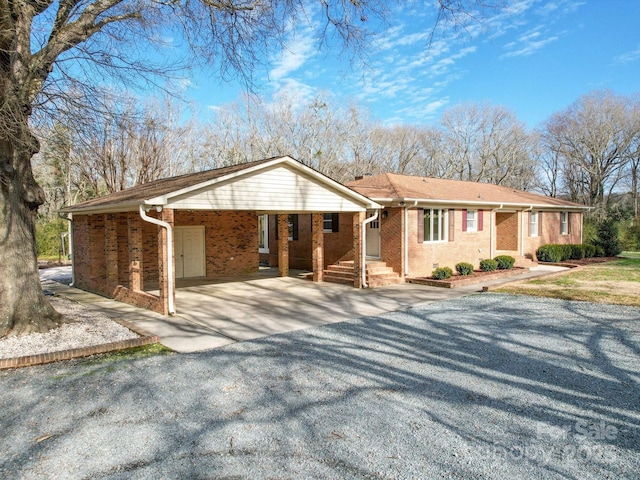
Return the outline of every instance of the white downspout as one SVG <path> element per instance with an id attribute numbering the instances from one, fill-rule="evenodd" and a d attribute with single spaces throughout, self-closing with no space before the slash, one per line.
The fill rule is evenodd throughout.
<path id="1" fill-rule="evenodd" d="M 531 212 L 533 208 L 533 205 L 532 205 L 526 209 L 522 210 L 521 219 L 522 217 L 521 224 L 521 256 L 524 257 L 525 255 L 524 250 L 525 228 L 525 217 L 524 213 L 527 212 Z"/>
<path id="2" fill-rule="evenodd" d="M 495 228 L 495 222 L 494 218 L 495 216 L 495 212 L 502 209 L 504 204 L 500 204 L 498 208 L 490 210 L 491 214 L 490 222 L 491 224 L 490 239 L 490 256 L 491 260 L 495 255 L 494 242 L 496 236 L 494 232 Z"/>
<path id="3" fill-rule="evenodd" d="M 377 219 L 379 214 L 379 210 L 375 210 L 375 214 L 373 216 L 369 217 L 363 221 L 362 226 L 362 259 L 361 272 L 362 284 L 363 288 L 367 288 L 368 286 L 366 282 L 366 225 Z"/>
<path id="4" fill-rule="evenodd" d="M 159 226 L 166 229 L 167 233 L 167 245 L 166 249 L 167 263 L 168 289 L 168 308 L 170 316 L 175 314 L 174 297 L 173 261 L 172 260 L 173 236 L 173 232 L 170 224 L 166 222 L 147 216 L 145 209 L 145 205 L 141 204 L 139 207 L 139 212 L 142 219 L 148 222 Z"/>

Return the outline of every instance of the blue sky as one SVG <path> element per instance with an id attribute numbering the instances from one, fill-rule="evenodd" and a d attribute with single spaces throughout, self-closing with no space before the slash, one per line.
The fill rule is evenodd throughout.
<path id="1" fill-rule="evenodd" d="M 318 51 L 312 28 L 299 30 L 290 40 L 290 47 L 274 54 L 266 68 L 256 71 L 257 93 L 269 99 L 283 92 L 306 100 L 321 92 L 340 103 L 355 101 L 370 110 L 372 116 L 385 123 L 431 124 L 448 108 L 464 102 L 487 102 L 509 108 L 532 129 L 555 112 L 566 108 L 583 94 L 599 89 L 609 89 L 624 95 L 640 92 L 640 0 L 516 0 L 505 10 L 490 12 L 484 20 L 457 32 L 444 28 L 435 34 L 429 47 L 429 38 L 434 22 L 433 7 L 418 8 L 428 2 L 410 2 L 393 10 L 388 26 L 378 31 L 368 51 L 367 65 L 351 64 L 348 57 L 336 51 Z M 186 83 L 185 96 L 206 111 L 238 99 L 242 94 L 241 86 L 232 83 L 220 84 L 212 74 L 195 71 Z"/>

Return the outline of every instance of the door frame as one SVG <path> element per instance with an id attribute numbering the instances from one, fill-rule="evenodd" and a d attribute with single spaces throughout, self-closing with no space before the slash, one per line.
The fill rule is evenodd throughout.
<path id="1" fill-rule="evenodd" d="M 174 275 L 176 279 L 206 277 L 206 245 L 205 226 L 201 225 L 193 225 L 191 226 L 178 226 L 174 227 L 174 255 L 176 267 Z M 178 235 L 180 235 L 181 240 L 180 241 L 184 248 L 184 243 L 182 240 L 182 236 L 185 230 L 190 230 L 196 229 L 201 232 L 202 243 L 201 262 L 202 270 L 202 275 L 192 276 L 188 277 L 184 276 L 184 254 L 183 256 L 184 249 L 180 253 L 182 264 L 182 276 L 178 276 L 178 253 L 176 249 Z"/>
<path id="2" fill-rule="evenodd" d="M 380 224 L 380 215 L 378 218 L 369 223 L 365 227 L 365 257 L 372 259 L 381 259 L 381 247 Z M 372 229 L 377 231 L 377 254 L 373 255 L 369 253 L 369 233 Z M 367 211 L 367 218 L 375 215 L 375 211 Z M 372 227 L 373 223 L 377 225 L 377 229 Z"/>

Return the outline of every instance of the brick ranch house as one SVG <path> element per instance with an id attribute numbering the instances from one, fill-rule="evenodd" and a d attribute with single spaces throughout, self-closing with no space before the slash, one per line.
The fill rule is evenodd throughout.
<path id="1" fill-rule="evenodd" d="M 72 215 L 74 286 L 165 314 L 175 313 L 175 279 L 199 277 L 205 280 L 257 272 L 260 264 L 277 267 L 279 276 L 287 276 L 290 268 L 311 271 L 313 280 L 347 283 L 357 288 L 404 282 L 404 277 L 429 275 L 436 266 L 452 266 L 463 260 L 477 267 L 481 259 L 509 253 L 521 264 L 535 260 L 535 249 L 545 243 L 581 243 L 583 205 L 494 185 L 390 174 L 363 177 L 344 186 L 293 159 L 285 156 L 152 182 L 62 209 Z"/>
<path id="2" fill-rule="evenodd" d="M 348 240 L 339 253 L 330 252 L 331 258 L 347 256 L 353 260 L 353 269 L 357 274 L 365 262 L 362 233 L 367 211 L 381 209 L 377 203 L 289 157 L 285 156 L 155 181 L 62 209 L 72 217 L 73 265 L 73 285 L 79 288 L 165 314 L 174 314 L 176 279 L 199 277 L 206 279 L 258 272 L 261 252 L 267 249 L 267 217 L 278 218 L 271 226 L 279 231 L 279 240 L 270 243 L 269 251 L 277 252 L 279 276 L 287 276 L 289 271 L 289 249 L 295 249 L 291 219 L 304 218 L 309 220 L 309 232 L 308 265 L 315 281 L 321 281 L 326 263 L 323 225 L 326 212 L 339 215 L 354 227 L 343 237 Z M 356 274 L 353 281 L 354 287 L 362 287 L 362 275 Z"/>

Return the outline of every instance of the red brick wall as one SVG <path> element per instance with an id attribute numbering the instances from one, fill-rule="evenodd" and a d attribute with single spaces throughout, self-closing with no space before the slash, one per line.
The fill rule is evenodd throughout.
<path id="1" fill-rule="evenodd" d="M 113 220 L 110 224 L 115 230 L 108 235 L 106 228 L 106 215 L 74 215 L 74 261 L 77 287 L 157 311 L 164 312 L 166 309 L 157 297 L 141 292 L 134 292 L 128 289 L 129 283 L 129 261 L 128 217 L 139 216 L 138 212 L 108 214 Z M 256 212 L 198 212 L 176 211 L 175 216 L 175 226 L 205 225 L 205 240 L 206 274 L 208 278 L 226 275 L 234 275 L 257 271 L 258 267 L 258 224 Z M 142 260 L 142 273 L 143 289 L 151 289 L 158 288 L 159 273 L 158 252 L 158 238 L 159 226 L 141 220 L 143 245 Z M 107 259 L 105 237 L 117 239 L 115 260 L 117 267 L 117 282 L 107 282 Z M 154 211 L 150 216 L 159 217 Z"/>
<path id="2" fill-rule="evenodd" d="M 353 213 L 340 213 L 338 221 L 339 227 L 339 232 L 324 233 L 324 267 L 342 260 L 353 260 Z M 289 268 L 312 271 L 312 245 L 311 214 L 298 214 L 298 240 L 289 241 Z M 276 215 L 269 215 L 269 252 L 268 257 L 270 267 L 278 267 L 278 253 L 276 235 Z"/>
<path id="3" fill-rule="evenodd" d="M 454 241 L 418 243 L 418 209 L 408 209 L 408 251 L 409 261 L 408 276 L 430 276 L 436 263 L 440 267 L 447 266 L 454 268 L 455 264 L 463 261 L 473 264 L 477 269 L 480 259 L 490 257 L 490 218 L 491 212 L 483 209 L 483 230 L 475 232 L 465 232 L 462 228 L 462 209 L 449 210 L 449 215 L 454 214 Z"/>
<path id="4" fill-rule="evenodd" d="M 353 213 L 340 213 L 338 222 L 339 224 L 339 232 L 324 233 L 324 265 L 325 269 L 329 265 L 334 264 L 342 260 L 353 260 Z"/>
<path id="5" fill-rule="evenodd" d="M 578 212 L 569 212 L 569 225 L 570 229 L 567 235 L 561 235 L 561 212 L 553 212 L 545 211 L 538 213 L 539 217 L 539 235 L 535 237 L 530 237 L 529 226 L 529 212 L 524 212 L 525 232 L 524 242 L 525 248 L 525 253 L 534 258 L 536 249 L 543 245 L 552 243 L 559 244 L 580 243 L 581 239 L 581 221 L 582 213 Z"/>
<path id="6" fill-rule="evenodd" d="M 404 256 L 404 242 L 402 241 L 404 229 L 404 208 L 384 208 L 380 222 L 381 252 L 381 259 L 398 274 L 402 274 L 403 270 Z"/>
<path id="7" fill-rule="evenodd" d="M 180 210 L 175 212 L 175 226 L 205 226 L 205 240 L 206 278 L 212 278 L 223 276 L 236 275 L 258 271 L 259 264 L 258 227 L 258 218 L 256 212 L 237 212 L 227 211 L 221 212 L 199 211 L 186 211 Z"/>

